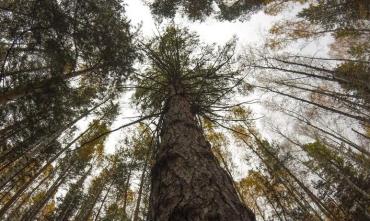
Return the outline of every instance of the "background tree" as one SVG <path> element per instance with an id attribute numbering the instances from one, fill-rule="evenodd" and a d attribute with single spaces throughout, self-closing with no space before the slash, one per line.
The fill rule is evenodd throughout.
<path id="1" fill-rule="evenodd" d="M 50 1 L 44 4 L 37 1 L 2 1 L 0 10 L 1 28 L 0 36 L 2 52 L 1 56 L 0 136 L 1 144 L 0 153 L 1 169 L 15 168 L 11 174 L 3 173 L 7 180 L 32 163 L 41 164 L 46 161 L 51 154 L 56 153 L 60 145 L 57 138 L 66 133 L 81 119 L 91 114 L 99 104 L 96 99 L 106 100 L 115 97 L 119 91 L 118 87 L 126 77 L 131 68 L 134 54 L 128 22 L 122 15 L 123 9 L 119 1 L 100 2 L 94 1 Z M 105 31 L 107 27 L 111 27 L 109 32 Z"/>
<path id="2" fill-rule="evenodd" d="M 233 2 L 229 2 L 221 0 L 202 0 L 198 1 L 192 0 L 174 0 L 170 1 L 160 0 L 156 0 L 150 3 L 150 7 L 152 11 L 152 13 L 160 18 L 166 17 L 169 18 L 173 18 L 179 10 L 183 15 L 186 15 L 189 19 L 194 20 L 203 20 L 212 14 L 216 14 L 218 19 L 223 20 L 233 20 L 238 18 L 245 17 L 261 8 L 262 6 L 266 4 L 266 1 L 257 0 L 249 1 L 238 0 Z M 214 7 L 213 8 L 213 4 L 216 4 L 220 11 L 216 13 Z"/>

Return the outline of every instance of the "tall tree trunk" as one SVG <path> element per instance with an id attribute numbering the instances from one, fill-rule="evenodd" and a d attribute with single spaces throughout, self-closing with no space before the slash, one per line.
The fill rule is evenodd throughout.
<path id="1" fill-rule="evenodd" d="M 125 214 L 127 214 L 126 210 L 127 208 L 128 194 L 130 183 L 130 182 L 132 171 L 133 170 L 129 169 L 125 185 L 124 190 L 125 191 L 124 194 L 124 198 L 123 209 Z"/>
<path id="2" fill-rule="evenodd" d="M 61 212 L 56 216 L 56 220 L 70 220 L 71 217 L 78 208 L 81 199 L 79 198 L 78 193 L 83 187 L 83 185 L 87 177 L 88 176 L 89 176 L 91 172 L 93 167 L 91 165 L 88 170 L 83 174 L 75 184 L 75 186 L 70 187 L 69 192 L 66 194 L 73 193 L 72 198 L 69 203 L 67 203 L 63 208 L 63 205 L 66 200 L 64 196 L 63 203 L 60 207 L 61 208 Z"/>
<path id="3" fill-rule="evenodd" d="M 263 212 L 258 204 L 257 200 L 253 195 L 252 198 L 256 208 L 260 215 L 263 221 L 267 221 L 264 215 L 264 212 Z"/>
<path id="4" fill-rule="evenodd" d="M 72 166 L 72 164 L 69 164 L 68 166 L 63 172 L 57 179 L 54 183 L 48 190 L 42 200 L 34 205 L 25 213 L 21 219 L 21 221 L 30 221 L 35 220 L 37 215 L 38 215 L 41 210 L 47 203 L 55 194 L 60 186 L 61 186 L 68 175 Z"/>
<path id="5" fill-rule="evenodd" d="M 156 157 L 156 161 L 152 169 L 152 186 L 150 216 L 152 221 L 165 221 L 170 220 L 183 221 L 187 220 L 198 221 L 202 220 L 225 221 L 249 221 L 256 220 L 253 212 L 244 205 L 240 200 L 234 187 L 233 182 L 225 170 L 221 168 L 211 150 L 211 144 L 207 142 L 201 129 L 196 122 L 194 114 L 191 111 L 191 105 L 183 95 L 178 93 L 172 95 L 169 99 L 167 105 L 167 110 L 163 117 L 163 126 L 161 130 L 161 142 Z"/>
<path id="6" fill-rule="evenodd" d="M 102 182 L 104 183 L 97 184 L 101 186 L 99 186 L 96 191 L 90 198 L 90 195 L 83 205 L 79 208 L 79 212 L 76 216 L 74 220 L 77 221 L 81 221 L 92 220 L 93 211 L 95 206 L 99 199 L 103 191 L 106 184 L 103 180 Z"/>
<path id="7" fill-rule="evenodd" d="M 112 181 L 108 188 L 103 198 L 98 210 L 96 215 L 94 219 L 94 221 L 98 221 L 99 219 L 100 214 L 103 207 L 110 191 L 113 184 L 113 183 Z"/>
<path id="8" fill-rule="evenodd" d="M 11 221 L 15 219 L 15 217 L 19 216 L 19 212 L 23 206 L 31 197 L 38 189 L 39 191 L 40 186 L 44 184 L 45 181 L 51 177 L 52 173 L 50 173 L 46 176 L 28 193 L 27 194 L 26 196 L 22 198 L 21 202 L 12 210 L 7 219 L 7 221 Z"/>
<path id="9" fill-rule="evenodd" d="M 57 153 L 46 162 L 43 167 L 36 172 L 31 179 L 21 186 L 13 196 L 6 202 L 2 208 L 0 208 L 0 218 L 2 217 L 15 201 L 19 200 L 18 199 L 23 193 L 36 179 L 46 168 L 58 158 L 59 158 L 61 154 L 65 152 L 68 149 L 85 134 L 93 127 L 91 126 L 88 128 L 78 136 Z M 74 151 L 81 147 L 82 146 L 78 146 Z"/>
<path id="10" fill-rule="evenodd" d="M 147 158 L 145 162 L 140 180 L 140 185 L 138 193 L 138 198 L 136 203 L 136 207 L 134 212 L 133 221 L 138 221 L 139 215 L 140 206 L 142 195 L 144 185 L 145 181 L 145 176 L 147 169 L 148 160 Z"/>
<path id="11" fill-rule="evenodd" d="M 29 156 L 36 157 L 39 152 L 39 150 L 43 150 L 48 147 L 54 141 L 64 132 L 75 124 L 83 118 L 88 116 L 95 110 L 105 103 L 111 99 L 108 97 L 101 102 L 97 104 L 74 119 L 58 130 L 51 133 L 47 135 L 43 136 L 37 140 L 32 137 L 35 142 L 20 150 L 17 148 L 13 148 L 4 153 L 1 153 L 0 158 L 0 162 L 8 162 L 5 164 L 0 166 L 0 171 L 4 169 L 5 167 L 10 166 L 14 167 L 12 163 L 20 159 L 25 158 L 25 160 L 28 160 Z"/>
<path id="12" fill-rule="evenodd" d="M 336 215 L 332 213 L 331 209 L 324 204 L 309 188 L 305 186 L 303 182 L 302 182 L 292 173 L 290 169 L 285 166 L 277 156 L 272 153 L 256 135 L 250 131 L 248 132 L 254 137 L 258 144 L 260 148 L 262 148 L 265 153 L 269 155 L 280 166 L 298 185 L 298 186 L 302 188 L 303 190 L 318 207 L 328 218 L 333 218 L 334 220 L 336 219 Z"/>

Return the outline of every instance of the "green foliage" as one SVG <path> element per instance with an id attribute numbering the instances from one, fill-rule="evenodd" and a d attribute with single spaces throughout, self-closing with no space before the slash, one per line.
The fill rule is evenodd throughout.
<path id="1" fill-rule="evenodd" d="M 346 160 L 341 156 L 317 140 L 316 142 L 304 145 L 304 149 L 311 158 L 313 159 L 305 162 L 314 170 L 320 173 L 323 179 L 316 182 L 316 187 L 322 195 L 323 200 L 327 200 L 327 194 L 334 190 L 334 196 L 338 199 L 340 206 L 344 211 L 346 217 L 352 217 L 353 220 L 359 220 L 366 219 L 369 209 L 367 206 L 370 199 L 366 194 L 369 192 L 368 183 L 369 185 L 369 174 L 365 171 L 360 171 L 352 165 L 352 162 Z M 358 190 L 364 190 L 364 193 Z M 358 206 L 354 206 L 355 203 Z"/>
<path id="2" fill-rule="evenodd" d="M 205 20 L 209 16 L 216 13 L 216 17 L 221 20 L 228 20 L 230 21 L 241 17 L 245 17 L 261 8 L 265 3 L 265 1 L 257 0 L 249 1 L 237 0 L 231 4 L 221 0 L 173 0 L 169 1 L 165 0 L 156 0 L 150 4 L 152 13 L 160 18 L 162 17 L 173 18 L 176 14 L 176 12 L 180 11 L 190 19 L 193 20 Z M 219 10 L 217 14 L 214 6 L 216 4 Z"/>
<path id="3" fill-rule="evenodd" d="M 235 39 L 225 44 L 225 46 L 217 48 L 213 45 L 205 45 L 201 44 L 198 37 L 194 33 L 190 33 L 187 29 L 181 29 L 173 26 L 169 26 L 162 35 L 154 38 L 147 43 L 142 45 L 142 50 L 147 56 L 149 60 L 149 66 L 142 75 L 138 75 L 136 79 L 138 88 L 134 96 L 135 101 L 145 113 L 151 113 L 165 110 L 169 98 L 175 94 L 181 94 L 186 97 L 192 106 L 192 110 L 194 114 L 198 114 L 205 115 L 211 112 L 213 106 L 220 105 L 233 92 L 235 88 L 241 84 L 243 77 L 234 57 L 235 43 Z"/>
<path id="4" fill-rule="evenodd" d="M 4 149 L 13 150 L 12 157 L 16 157 L 15 151 L 22 153 L 30 147 L 53 137 L 57 138 L 62 132 L 70 127 L 68 123 L 78 117 L 95 104 L 95 99 L 114 95 L 117 91 L 116 87 L 126 79 L 135 55 L 131 41 L 132 37 L 128 23 L 122 15 L 123 9 L 119 1 L 50 1 L 43 3 L 36 1 L 17 1 L 2 2 L 0 14 L 0 37 L 2 56 L 0 71 L 1 90 L 0 103 L 0 115 L 1 127 L 5 129 L 0 135 Z M 59 143 L 56 142 L 47 149 L 49 154 L 57 151 Z M 75 77 L 81 76 L 80 82 Z"/>
<path id="5" fill-rule="evenodd" d="M 359 97 L 363 99 L 368 103 L 370 102 L 370 65 L 366 63 L 349 62 L 345 62 L 341 64 L 336 68 L 336 74 L 338 78 L 343 79 L 347 82 L 345 82 L 341 83 L 341 86 L 345 89 L 349 91 L 354 91 L 357 95 Z"/>
<path id="6" fill-rule="evenodd" d="M 89 124 L 92 129 L 82 136 L 80 141 L 80 145 L 85 145 L 80 148 L 77 151 L 78 160 L 83 161 L 87 161 L 91 160 L 91 158 L 95 156 L 99 159 L 101 160 L 104 154 L 104 142 L 107 137 L 108 136 L 103 136 L 98 139 L 94 139 L 98 136 L 103 133 L 107 132 L 108 130 L 107 124 L 104 122 L 100 122 L 96 120 Z"/>
<path id="7" fill-rule="evenodd" d="M 105 216 L 100 220 L 104 221 L 129 221 L 129 219 L 126 215 L 125 211 L 115 203 L 108 206 L 110 207 L 107 208 Z"/>
<path id="8" fill-rule="evenodd" d="M 325 0 L 311 5 L 307 8 L 300 12 L 299 16 L 304 18 L 314 24 L 319 24 L 327 29 L 331 29 L 339 27 L 343 29 L 352 29 L 356 27 L 362 20 L 369 20 L 370 18 L 368 3 L 366 0 L 347 0 L 341 1 Z"/>

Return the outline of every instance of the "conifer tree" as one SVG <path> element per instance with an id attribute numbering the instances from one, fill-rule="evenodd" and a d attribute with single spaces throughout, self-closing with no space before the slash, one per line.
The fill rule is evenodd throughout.
<path id="1" fill-rule="evenodd" d="M 212 152 L 210 143 L 206 139 L 199 119 L 206 116 L 214 117 L 213 106 L 225 105 L 225 100 L 240 83 L 243 77 L 242 72 L 235 67 L 234 52 L 234 41 L 229 42 L 223 47 L 216 50 L 210 46 L 201 46 L 197 36 L 184 29 L 173 26 L 168 26 L 163 34 L 142 45 L 142 49 L 149 59 L 150 64 L 144 72 L 137 77 L 138 87 L 134 98 L 145 113 L 161 113 L 157 128 L 159 137 L 158 147 L 155 151 L 154 163 L 152 168 L 151 179 L 150 220 L 255 220 L 253 213 L 243 205 L 234 187 L 232 179 L 226 171 L 222 169 Z"/>

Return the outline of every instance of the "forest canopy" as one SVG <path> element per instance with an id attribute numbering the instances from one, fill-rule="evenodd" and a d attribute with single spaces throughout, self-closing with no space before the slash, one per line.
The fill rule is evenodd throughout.
<path id="1" fill-rule="evenodd" d="M 163 221 L 176 220 L 253 221 L 257 220 L 300 221 L 370 221 L 370 5 L 367 0 L 106 0 L 0 0 L 0 220 L 19 221 L 56 221 L 65 220 L 88 221 Z M 231 36 L 227 41 L 210 42 L 212 35 Z M 238 35 L 241 31 L 258 42 L 251 42 Z M 252 26 L 264 30 L 259 33 L 250 31 Z"/>

